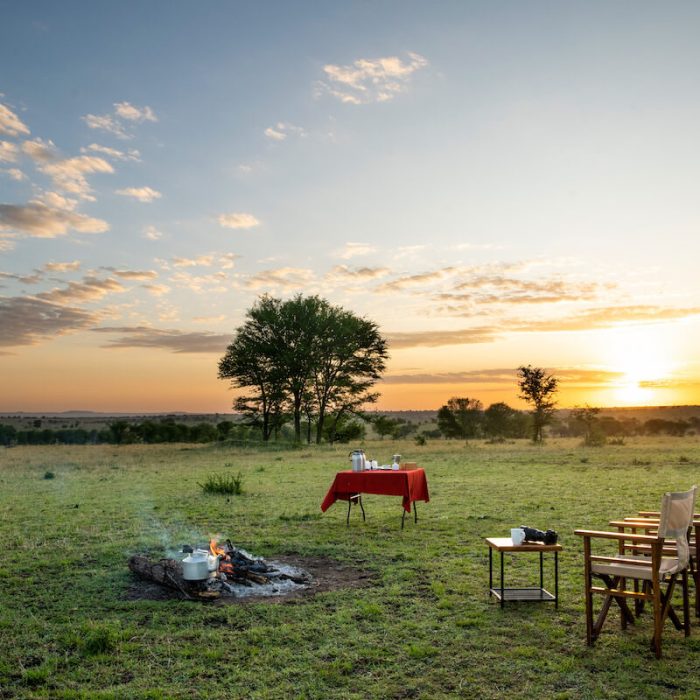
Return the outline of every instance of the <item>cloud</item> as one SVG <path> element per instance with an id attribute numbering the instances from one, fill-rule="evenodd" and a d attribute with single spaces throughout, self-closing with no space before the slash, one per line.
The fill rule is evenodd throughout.
<path id="1" fill-rule="evenodd" d="M 623 323 L 633 324 L 661 322 L 686 318 L 700 315 L 700 307 L 665 307 L 649 305 L 630 305 L 626 306 L 615 306 L 599 307 L 586 310 L 580 313 L 560 318 L 540 320 L 534 320 L 514 325 L 510 330 L 533 332 L 564 331 L 577 331 L 611 327 Z"/>
<path id="2" fill-rule="evenodd" d="M 223 293 L 227 291 L 226 283 L 227 279 L 226 273 L 220 271 L 215 273 L 206 275 L 193 275 L 187 272 L 177 272 L 168 279 L 173 283 L 197 293 L 209 292 L 218 293 Z"/>
<path id="3" fill-rule="evenodd" d="M 242 256 L 232 253 L 227 253 L 220 256 L 219 261 L 222 269 L 231 269 L 235 266 L 235 261 Z"/>
<path id="4" fill-rule="evenodd" d="M 0 204 L 0 231 L 14 231 L 24 233 L 32 237 L 45 238 L 54 238 L 65 234 L 70 230 L 74 230 L 80 233 L 101 233 L 109 230 L 109 225 L 105 221 L 74 212 L 49 207 L 39 202 L 31 202 L 26 205 L 10 205 Z"/>
<path id="5" fill-rule="evenodd" d="M 308 286 L 314 279 L 314 274 L 312 270 L 303 268 L 282 267 L 284 268 L 265 270 L 258 273 L 249 278 L 245 285 L 249 289 L 274 288 L 279 288 L 285 291 L 291 291 L 308 288 Z"/>
<path id="6" fill-rule="evenodd" d="M 8 347 L 34 345 L 45 339 L 49 339 L 89 327 L 98 321 L 95 314 L 75 308 L 58 305 L 35 297 L 12 297 L 8 298 L 0 298 L 0 328 L 4 329 L 0 336 L 0 346 Z"/>
<path id="7" fill-rule="evenodd" d="M 390 332 L 385 335 L 391 349 L 403 349 L 415 347 L 437 347 L 441 346 L 486 343 L 496 340 L 500 334 L 493 328 L 486 328 L 482 327 L 457 330 L 439 331 Z"/>
<path id="8" fill-rule="evenodd" d="M 223 213 L 218 216 L 218 222 L 223 228 L 240 229 L 249 229 L 259 225 L 260 221 L 253 215 L 249 213 L 239 212 L 234 212 L 230 213 Z"/>
<path id="9" fill-rule="evenodd" d="M 515 385 L 516 379 L 516 370 L 511 368 L 504 369 L 491 369 L 460 372 L 438 373 L 422 373 L 394 375 L 387 375 L 382 378 L 383 383 L 394 384 L 452 384 L 475 383 L 502 384 Z"/>
<path id="10" fill-rule="evenodd" d="M 16 181 L 22 181 L 27 179 L 26 175 L 20 170 L 16 168 L 11 168 L 9 169 L 0 169 L 0 172 L 6 173 L 10 178 Z"/>
<path id="11" fill-rule="evenodd" d="M 148 291 L 152 295 L 158 297 L 164 295 L 170 291 L 170 287 L 166 285 L 158 284 L 146 284 L 141 286 Z"/>
<path id="12" fill-rule="evenodd" d="M 164 234 L 154 226 L 148 224 L 143 230 L 143 235 L 146 239 L 155 241 L 156 240 L 160 240 Z"/>
<path id="13" fill-rule="evenodd" d="M 154 200 L 159 198 L 163 195 L 161 193 L 147 186 L 139 188 L 132 187 L 116 190 L 116 194 L 134 198 L 143 203 L 149 203 Z"/>
<path id="14" fill-rule="evenodd" d="M 199 323 L 219 323 L 227 319 L 226 315 L 222 314 L 217 316 L 199 316 L 191 318 L 193 321 Z"/>
<path id="15" fill-rule="evenodd" d="M 81 148 L 81 153 L 96 152 L 115 159 L 125 161 L 140 161 L 140 152 L 136 149 L 130 149 L 126 152 L 114 148 L 108 147 L 94 143 L 85 148 L 86 147 Z"/>
<path id="16" fill-rule="evenodd" d="M 76 208 L 78 201 L 74 199 L 66 197 L 56 192 L 49 191 L 43 193 L 33 200 L 34 201 L 45 205 L 50 208 L 68 211 L 72 211 Z"/>
<path id="17" fill-rule="evenodd" d="M 326 275 L 327 280 L 341 283 L 348 282 L 364 282 L 385 276 L 390 272 L 389 268 L 381 267 L 365 267 L 351 268 L 345 265 L 336 265 Z"/>
<path id="18" fill-rule="evenodd" d="M 107 161 L 100 157 L 84 155 L 46 163 L 38 167 L 41 171 L 50 176 L 58 189 L 77 195 L 84 199 L 95 200 L 90 194 L 91 190 L 84 175 L 95 173 L 113 173 L 114 169 Z"/>
<path id="19" fill-rule="evenodd" d="M 123 279 L 132 280 L 143 280 L 158 278 L 158 272 L 151 270 L 146 270 L 142 271 L 138 270 L 122 270 L 110 268 L 106 268 L 114 274 L 114 275 Z"/>
<path id="20" fill-rule="evenodd" d="M 8 252 L 12 250 L 16 247 L 14 240 L 14 235 L 10 234 L 6 234 L 0 233 L 0 253 L 4 252 Z"/>
<path id="21" fill-rule="evenodd" d="M 128 128 L 137 123 L 141 123 L 146 121 L 155 122 L 158 120 L 153 110 L 149 106 L 141 107 L 137 107 L 127 102 L 114 103 L 114 110 L 112 114 L 99 115 L 87 114 L 82 118 L 89 128 L 105 131 L 114 135 L 122 139 L 128 139 L 133 137 Z"/>
<path id="22" fill-rule="evenodd" d="M 335 252 L 335 256 L 344 259 L 348 259 L 359 256 L 375 253 L 377 250 L 376 246 L 370 244 L 358 242 L 347 242 L 343 248 Z"/>
<path id="23" fill-rule="evenodd" d="M 218 334 L 207 332 L 187 332 L 170 329 L 157 329 L 141 326 L 136 327 L 115 327 L 93 328 L 94 332 L 120 335 L 120 337 L 111 340 L 103 347 L 112 348 L 148 348 L 165 349 L 177 354 L 188 353 L 222 353 L 231 341 L 231 335 Z"/>
<path id="24" fill-rule="evenodd" d="M 116 280 L 111 278 L 103 279 L 99 279 L 92 276 L 87 276 L 80 282 L 69 282 L 67 286 L 62 289 L 57 288 L 48 292 L 44 292 L 36 295 L 37 298 L 55 303 L 63 304 L 69 302 L 89 302 L 103 299 L 107 294 L 124 292 L 126 289 L 121 283 Z"/>
<path id="25" fill-rule="evenodd" d="M 35 284 L 39 282 L 43 279 L 43 273 L 39 271 L 35 271 L 32 275 L 22 275 L 14 273 L 9 273 L 0 271 L 0 278 L 7 279 L 11 279 L 16 280 L 24 284 Z"/>
<path id="26" fill-rule="evenodd" d="M 201 255 L 196 258 L 191 258 L 173 257 L 173 266 L 176 267 L 211 266 L 214 260 L 214 256 L 212 253 L 207 255 Z"/>
<path id="27" fill-rule="evenodd" d="M 11 109 L 0 102 L 0 132 L 11 136 L 29 135 L 30 130 Z"/>
<path id="28" fill-rule="evenodd" d="M 456 268 L 448 267 L 439 270 L 402 277 L 379 286 L 376 291 L 382 293 L 402 291 L 407 288 L 426 285 L 443 279 L 454 272 Z"/>
<path id="29" fill-rule="evenodd" d="M 0 161 L 9 162 L 16 162 L 17 157 L 19 150 L 16 145 L 8 141 L 0 140 Z"/>
<path id="30" fill-rule="evenodd" d="M 287 139 L 289 135 L 294 135 L 303 138 L 307 136 L 306 132 L 303 128 L 287 122 L 279 122 L 273 127 L 268 127 L 264 132 L 265 136 L 272 141 L 282 141 Z"/>
<path id="31" fill-rule="evenodd" d="M 81 261 L 75 260 L 77 261 L 65 262 L 52 262 L 46 263 L 43 267 L 44 270 L 53 272 L 57 272 L 74 271 L 79 269 L 81 265 Z"/>
<path id="32" fill-rule="evenodd" d="M 134 122 L 145 122 L 143 121 L 157 122 L 158 120 L 153 110 L 148 105 L 142 108 L 136 107 L 128 102 L 114 103 L 116 116 Z"/>
<path id="33" fill-rule="evenodd" d="M 58 152 L 55 145 L 51 140 L 45 141 L 39 137 L 32 140 L 27 140 L 22 143 L 22 151 L 36 163 L 41 164 L 49 163 L 58 159 Z"/>
<path id="34" fill-rule="evenodd" d="M 409 53 L 409 61 L 405 62 L 396 56 L 373 59 L 358 59 L 350 65 L 342 66 L 330 64 L 323 67 L 327 81 L 318 81 L 316 95 L 326 92 L 342 102 L 350 104 L 363 104 L 388 101 L 407 89 L 412 74 L 428 65 L 427 59 L 416 53 Z"/>

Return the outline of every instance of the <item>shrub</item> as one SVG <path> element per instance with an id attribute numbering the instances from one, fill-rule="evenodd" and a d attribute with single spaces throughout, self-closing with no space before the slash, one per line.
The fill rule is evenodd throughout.
<path id="1" fill-rule="evenodd" d="M 213 494 L 234 495 L 238 495 L 242 494 L 243 490 L 242 484 L 243 480 L 241 472 L 236 475 L 226 474 L 210 474 L 203 483 L 198 483 L 204 493 Z"/>
<path id="2" fill-rule="evenodd" d="M 426 445 L 426 439 L 425 435 L 421 434 L 415 436 L 414 441 L 417 446 L 422 446 Z"/>
<path id="3" fill-rule="evenodd" d="M 47 480 L 53 479 L 55 478 L 55 474 L 51 471 L 49 471 L 47 470 L 44 474 L 43 478 Z"/>
<path id="4" fill-rule="evenodd" d="M 119 638 L 119 627 L 112 624 L 93 623 L 85 626 L 79 644 L 80 653 L 85 656 L 93 656 L 101 654 L 105 654 L 114 650 Z"/>

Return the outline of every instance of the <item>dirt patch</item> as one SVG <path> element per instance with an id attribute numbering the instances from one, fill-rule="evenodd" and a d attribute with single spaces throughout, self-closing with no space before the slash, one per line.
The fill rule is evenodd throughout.
<path id="1" fill-rule="evenodd" d="M 352 588 L 359 588 L 371 585 L 376 578 L 377 573 L 351 564 L 339 562 L 327 557 L 305 557 L 290 555 L 272 557 L 269 562 L 277 561 L 287 565 L 303 569 L 310 574 L 311 580 L 308 587 L 297 589 L 283 595 L 267 596 L 248 595 L 242 598 L 233 596 L 222 596 L 210 601 L 220 605 L 240 604 L 252 602 L 281 603 L 302 600 L 321 592 Z M 134 577 L 132 584 L 128 589 L 125 596 L 127 600 L 164 600 L 183 599 L 178 592 L 148 581 L 138 579 Z"/>

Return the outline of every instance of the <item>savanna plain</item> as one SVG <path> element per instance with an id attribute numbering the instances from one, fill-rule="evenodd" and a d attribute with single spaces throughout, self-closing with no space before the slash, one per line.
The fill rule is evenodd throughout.
<path id="1" fill-rule="evenodd" d="M 695 618 L 689 639 L 666 623 L 663 658 L 656 661 L 649 649 L 652 622 L 648 611 L 635 626 L 621 632 L 614 610 L 594 648 L 585 646 L 582 550 L 574 528 L 605 528 L 610 519 L 658 507 L 664 491 L 683 490 L 700 481 L 700 437 L 627 438 L 623 444 L 584 448 L 578 439 L 552 439 L 538 447 L 524 440 L 500 444 L 435 440 L 419 446 L 409 440 L 365 442 L 367 455 L 385 463 L 395 451 L 426 469 L 431 501 L 418 504 L 418 523 L 408 518 L 402 531 L 400 498 L 365 495 L 366 523 L 354 507 L 347 527 L 345 503 L 339 502 L 323 515 L 319 506 L 337 470 L 349 467 L 347 446 L 292 449 L 240 448 L 222 445 L 163 445 L 14 447 L 0 452 L 0 698 L 700 698 L 700 620 Z M 319 557 L 372 573 L 359 587 L 330 590 L 299 599 L 223 604 L 133 597 L 135 581 L 126 564 L 136 552 L 156 559 L 182 544 L 203 541 L 217 533 L 258 556 Z M 515 603 L 501 609 L 488 595 L 488 551 L 483 538 L 506 535 L 519 524 L 554 529 L 560 534 L 560 605 Z M 205 493 L 199 485 L 212 475 L 241 473 L 243 494 L 230 496 Z M 531 585 L 537 577 L 537 560 L 523 554 L 506 557 L 507 576 Z M 545 583 L 551 585 L 549 560 L 545 560 Z"/>

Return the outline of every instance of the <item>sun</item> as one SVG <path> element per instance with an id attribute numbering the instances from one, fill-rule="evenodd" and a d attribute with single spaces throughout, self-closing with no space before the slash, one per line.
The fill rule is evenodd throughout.
<path id="1" fill-rule="evenodd" d="M 654 403 L 656 390 L 647 384 L 669 379 L 673 374 L 675 364 L 672 359 L 673 354 L 668 342 L 659 332 L 658 328 L 647 327 L 643 328 L 618 328 L 607 338 L 611 341 L 606 354 L 610 357 L 609 366 L 613 371 L 621 373 L 620 379 L 613 383 L 613 395 L 616 401 L 623 405 L 649 405 Z"/>

